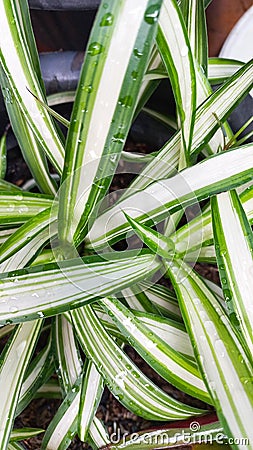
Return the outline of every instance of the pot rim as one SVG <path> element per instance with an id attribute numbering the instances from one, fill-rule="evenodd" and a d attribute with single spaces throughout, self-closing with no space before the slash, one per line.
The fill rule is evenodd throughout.
<path id="1" fill-rule="evenodd" d="M 100 4 L 100 0 L 29 0 L 29 5 L 31 9 L 41 10 L 62 11 L 92 10 L 96 10 Z"/>

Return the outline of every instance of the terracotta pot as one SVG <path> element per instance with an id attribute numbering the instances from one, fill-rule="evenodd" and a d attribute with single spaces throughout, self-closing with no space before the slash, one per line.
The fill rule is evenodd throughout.
<path id="1" fill-rule="evenodd" d="M 252 5 L 252 0 L 213 0 L 207 9 L 207 24 L 209 44 L 209 56 L 216 56 L 218 55 L 225 40 L 229 33 L 232 29 L 235 24 L 239 19 Z"/>

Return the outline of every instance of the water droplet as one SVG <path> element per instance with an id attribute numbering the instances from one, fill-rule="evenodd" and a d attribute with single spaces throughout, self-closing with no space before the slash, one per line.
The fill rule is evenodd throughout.
<path id="1" fill-rule="evenodd" d="M 16 200 L 18 201 L 22 201 L 23 199 L 23 195 L 21 194 L 20 196 L 20 194 L 16 196 Z"/>
<path id="2" fill-rule="evenodd" d="M 228 289 L 224 289 L 224 297 L 226 302 L 230 302 L 232 297 L 232 294 L 230 290 Z"/>
<path id="3" fill-rule="evenodd" d="M 91 54 L 89 55 L 94 56 L 99 54 L 103 52 L 104 51 L 104 47 L 99 43 L 98 42 L 94 42 L 90 44 L 88 48 L 88 54 Z"/>
<path id="4" fill-rule="evenodd" d="M 38 311 L 37 314 L 40 318 L 43 318 L 44 317 L 44 313 L 40 311 Z"/>
<path id="5" fill-rule="evenodd" d="M 113 24 L 113 20 L 114 18 L 112 14 L 110 13 L 106 13 L 102 18 L 100 24 L 100 26 L 111 26 Z"/>
<path id="6" fill-rule="evenodd" d="M 159 12 L 160 10 L 158 5 L 151 5 L 146 11 L 144 16 L 144 20 L 149 24 L 153 24 L 157 21 L 159 16 Z"/>
<path id="7" fill-rule="evenodd" d="M 136 378 L 140 378 L 140 374 L 138 372 L 134 371 L 133 370 L 132 375 Z"/>
<path id="8" fill-rule="evenodd" d="M 117 154 L 113 154 L 110 156 L 110 160 L 113 164 L 114 163 L 117 161 Z"/>
<path id="9" fill-rule="evenodd" d="M 113 142 L 120 143 L 124 143 L 125 135 L 122 134 L 122 133 L 118 133 L 112 136 L 114 137 L 112 138 Z"/>
<path id="10" fill-rule="evenodd" d="M 137 58 L 141 58 L 143 54 L 143 53 L 136 48 L 135 48 L 133 52 L 134 54 Z"/>
<path id="11" fill-rule="evenodd" d="M 133 80 L 136 80 L 138 76 L 138 72 L 136 71 L 132 71 L 131 75 Z"/>
<path id="12" fill-rule="evenodd" d="M 253 377 L 241 377 L 240 379 L 243 384 L 245 385 L 251 383 L 251 385 L 253 381 Z"/>
<path id="13" fill-rule="evenodd" d="M 29 210 L 28 206 L 25 205 L 23 206 L 18 210 L 20 214 L 22 214 L 28 212 Z"/>
<path id="14" fill-rule="evenodd" d="M 124 380 L 126 376 L 126 372 L 124 371 L 122 371 L 117 374 L 115 378 L 115 382 L 117 383 L 118 387 L 118 388 L 125 389 L 125 384 Z"/>
<path id="15" fill-rule="evenodd" d="M 123 106 L 124 107 L 128 107 L 128 108 L 132 106 L 133 102 L 133 100 L 132 96 L 128 95 L 119 99 L 119 104 Z"/>
<path id="16" fill-rule="evenodd" d="M 86 86 L 82 86 L 84 87 L 82 88 L 85 92 L 90 93 L 93 91 L 93 86 L 91 85 L 84 85 Z"/>
<path id="17" fill-rule="evenodd" d="M 15 205 L 13 204 L 9 204 L 8 208 L 7 209 L 9 212 L 14 211 L 15 207 Z"/>
<path id="18" fill-rule="evenodd" d="M 6 104 L 12 104 L 13 102 L 13 96 L 11 90 L 8 88 L 3 88 L 3 93 Z"/>
<path id="19" fill-rule="evenodd" d="M 39 295 L 37 293 L 33 293 L 32 296 L 32 297 L 39 298 Z"/>
<path id="20" fill-rule="evenodd" d="M 244 364 L 245 361 L 244 360 L 243 356 L 240 354 L 239 353 L 238 359 L 240 364 Z"/>
<path id="21" fill-rule="evenodd" d="M 12 306 L 9 308 L 9 312 L 11 313 L 15 313 L 19 311 L 17 307 L 18 306 Z"/>

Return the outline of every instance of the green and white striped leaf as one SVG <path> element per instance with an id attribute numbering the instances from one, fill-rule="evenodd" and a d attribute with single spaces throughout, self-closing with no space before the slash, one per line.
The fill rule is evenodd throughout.
<path id="1" fill-rule="evenodd" d="M 87 359 L 87 363 L 85 367 L 82 381 L 82 385 L 78 416 L 78 434 L 81 441 L 86 441 L 89 433 L 90 427 L 94 420 L 96 412 L 100 402 L 104 389 L 104 385 L 103 378 L 97 370 L 96 365 Z"/>
<path id="2" fill-rule="evenodd" d="M 54 366 L 52 357 L 51 352 L 51 338 L 50 338 L 47 345 L 41 351 L 33 360 L 28 369 L 21 388 L 19 396 L 18 404 L 15 413 L 16 417 L 25 409 L 30 402 L 36 395 L 37 391 L 50 377 L 54 371 Z"/>
<path id="3" fill-rule="evenodd" d="M 0 191 L 13 192 L 19 193 L 22 192 L 22 189 L 15 185 L 7 181 L 0 179 Z"/>
<path id="4" fill-rule="evenodd" d="M 170 129 L 174 132 L 178 130 L 178 126 L 174 117 L 168 114 L 161 113 L 158 111 L 145 107 L 142 110 L 143 112 L 147 114 L 151 117 L 162 123 L 162 124 L 167 126 L 169 130 Z"/>
<path id="5" fill-rule="evenodd" d="M 80 398 L 81 384 L 81 376 L 76 381 L 72 388 L 68 393 L 48 427 L 44 436 L 41 447 L 41 450 L 53 449 L 58 450 L 66 450 L 69 446 L 77 431 L 77 418 Z"/>
<path id="6" fill-rule="evenodd" d="M 217 120 L 217 116 L 220 121 L 224 121 L 233 109 L 250 89 L 252 85 L 253 69 L 253 63 L 251 60 L 239 70 L 201 105 L 198 108 L 196 112 L 195 125 L 191 148 L 191 155 L 195 156 L 199 152 L 206 147 L 212 137 L 220 126 Z M 125 194 L 125 197 L 135 190 L 142 189 L 155 180 L 159 180 L 175 173 L 176 169 L 178 165 L 180 148 L 180 134 L 178 131 L 163 147 L 160 151 L 158 157 L 153 159 L 143 170 L 141 173 L 131 185 L 131 190 Z M 220 136 L 217 143 L 220 144 Z M 216 145 L 216 152 L 218 149 L 218 145 Z"/>
<path id="7" fill-rule="evenodd" d="M 7 449 L 10 450 L 26 450 L 27 448 L 17 442 L 10 442 L 8 445 Z"/>
<path id="8" fill-rule="evenodd" d="M 151 254 L 145 251 L 136 256 L 135 251 L 127 251 L 116 257 L 112 254 L 104 254 L 103 257 L 94 256 L 65 261 L 57 264 L 48 264 L 0 275 L 0 286 L 2 290 L 0 297 L 0 323 L 4 324 L 30 320 L 47 316 L 51 316 L 82 305 L 119 291 L 127 286 L 152 276 L 161 267 L 161 263 Z"/>
<path id="9" fill-rule="evenodd" d="M 15 330 L 0 359 L 0 381 L 1 385 L 0 400 L 1 405 L 0 416 L 0 449 L 5 450 L 8 444 L 11 430 L 15 416 L 15 411 L 17 404 L 20 391 L 24 377 L 24 375 L 33 352 L 41 329 L 42 321 L 37 320 L 26 324 L 20 324 Z"/>
<path id="10" fill-rule="evenodd" d="M 208 60 L 208 51 L 207 34 L 204 0 L 195 1 L 197 0 L 186 0 L 181 2 L 181 7 L 188 32 L 192 53 L 195 57 L 194 61 L 196 76 L 196 80 L 197 106 L 202 105 L 213 92 L 207 78 Z M 218 129 L 214 135 L 207 143 L 203 151 L 206 156 L 217 153 L 218 149 L 222 148 L 224 140 L 222 130 Z M 226 131 L 230 136 L 230 128 L 225 124 Z"/>
<path id="11" fill-rule="evenodd" d="M 79 354 L 72 325 L 63 315 L 57 315 L 54 322 L 54 344 L 56 368 L 58 378 L 62 387 L 63 394 L 66 395 L 71 389 L 78 377 L 81 375 L 82 367 L 81 359 Z"/>
<path id="12" fill-rule="evenodd" d="M 105 446 L 110 443 L 108 433 L 103 424 L 97 417 L 94 417 L 94 419 L 90 427 L 89 434 L 89 441 L 92 447 L 96 449 Z"/>
<path id="13" fill-rule="evenodd" d="M 208 403 L 210 402 L 210 398 L 208 394 L 202 379 L 194 362 L 177 353 L 171 346 L 160 338 L 156 333 L 150 332 L 150 329 L 143 324 L 134 314 L 115 298 L 107 298 L 102 301 L 102 305 L 115 322 L 125 337 L 131 345 L 150 366 L 161 376 L 179 389 Z"/>
<path id="14" fill-rule="evenodd" d="M 5 325 L 5 326 L 0 328 L 0 339 L 1 339 L 5 336 L 11 333 L 13 330 L 15 326 L 16 325 Z"/>
<path id="15" fill-rule="evenodd" d="M 39 251 L 48 243 L 49 239 L 54 237 L 57 233 L 57 213 L 56 209 L 48 208 L 32 217 L 11 235 L 2 245 L 0 249 L 0 271 L 5 272 L 25 267 L 33 259 L 35 259 Z"/>
<path id="16" fill-rule="evenodd" d="M 205 12 L 205 0 L 183 0 L 180 5 L 183 17 L 184 18 L 189 38 L 192 54 L 194 55 L 198 64 L 202 69 L 206 76 L 207 75 L 208 57 L 207 31 L 206 27 Z"/>
<path id="17" fill-rule="evenodd" d="M 59 238 L 64 243 L 71 243 L 78 235 L 80 240 L 87 232 L 88 221 L 97 202 L 104 197 L 114 173 L 130 127 L 136 103 L 140 85 L 147 65 L 155 34 L 161 1 L 145 0 L 121 0 L 123 1 L 111 0 L 101 3 L 89 41 L 87 54 L 82 69 L 72 114 L 66 145 L 66 155 L 59 201 Z M 115 69 L 112 83 L 112 63 Z"/>
<path id="18" fill-rule="evenodd" d="M 129 215 L 124 212 L 125 217 L 130 225 L 143 242 L 149 247 L 151 251 L 161 257 L 165 258 L 172 257 L 175 249 L 173 241 L 163 235 L 155 230 L 142 224 L 139 224 L 137 220 L 132 219 Z"/>
<path id="19" fill-rule="evenodd" d="M 235 313 L 238 320 L 251 357 L 253 354 L 253 306 L 252 302 L 253 282 L 253 278 L 252 274 L 253 268 L 253 236 L 251 228 L 236 191 L 230 191 L 213 198 L 211 203 L 212 207 L 212 217 L 214 232 L 214 239 L 220 275 L 225 299 L 231 314 Z"/>
<path id="20" fill-rule="evenodd" d="M 193 349 L 187 333 L 185 330 L 184 326 L 176 321 L 151 314 L 134 311 L 134 314 L 138 319 L 143 324 L 152 332 L 157 335 L 177 352 L 179 352 L 183 355 L 188 357 L 194 359 Z"/>
<path id="21" fill-rule="evenodd" d="M 138 284 L 140 290 L 145 293 L 151 303 L 153 303 L 160 312 L 160 314 L 166 317 L 170 317 L 172 320 L 176 320 L 180 322 L 182 321 L 181 313 L 178 304 L 177 300 L 174 293 L 166 287 L 158 284 L 149 285 L 142 282 Z M 130 289 L 132 290 L 132 286 Z M 139 308 L 133 308 L 138 309 Z"/>
<path id="22" fill-rule="evenodd" d="M 170 80 L 174 94 L 178 116 L 178 120 L 181 131 L 182 144 L 179 159 L 179 167 L 183 170 L 189 160 L 190 149 L 195 118 L 196 104 L 196 77 L 194 64 L 190 44 L 184 22 L 176 0 L 164 0 L 159 19 L 159 24 L 157 36 L 157 43 L 160 54 L 164 64 L 169 74 Z"/>
<path id="23" fill-rule="evenodd" d="M 135 118 L 137 116 L 152 94 L 159 85 L 161 78 L 166 77 L 168 76 L 163 64 L 159 53 L 156 45 L 154 45 L 150 56 L 148 66 L 146 72 L 139 89 L 137 105 L 135 111 Z M 157 77 L 157 71 L 158 73 L 162 72 L 163 73 L 162 77 L 159 74 Z"/>
<path id="24" fill-rule="evenodd" d="M 7 225 L 12 227 L 23 223 L 35 215 L 48 208 L 52 206 L 52 199 L 44 195 L 24 192 L 17 191 L 19 192 L 1 192 L 0 199 L 0 218 L 1 226 Z"/>
<path id="25" fill-rule="evenodd" d="M 145 285 L 145 282 L 140 284 L 131 286 L 121 291 L 121 293 L 130 308 L 136 310 L 155 314 L 159 314 L 166 317 L 169 317 L 175 320 L 181 321 L 181 317 L 180 312 L 177 301 L 173 293 L 168 289 L 156 284 L 152 285 Z"/>
<path id="26" fill-rule="evenodd" d="M 53 250 L 49 249 L 45 249 L 34 259 L 36 260 L 32 261 L 31 266 L 42 265 L 42 264 L 55 263 L 56 261 L 55 255 Z"/>
<path id="27" fill-rule="evenodd" d="M 6 131 L 1 138 L 0 141 L 0 178 L 3 179 L 5 178 L 7 165 L 6 152 L 7 154 L 6 141 Z"/>
<path id="28" fill-rule="evenodd" d="M 46 192 L 55 192 L 55 188 L 49 176 L 42 148 L 58 171 L 62 169 L 64 152 L 61 140 L 55 125 L 51 117 L 29 92 L 27 88 L 43 101 L 45 101 L 45 96 L 41 81 L 38 58 L 30 24 L 27 1 L 13 0 L 5 0 L 1 3 L 0 14 L 0 24 L 2 32 L 0 42 L 1 79 L 4 92 L 5 101 L 13 126 L 21 147 L 29 162 L 34 176 L 42 183 L 42 188 L 46 188 Z M 26 145 L 32 145 L 33 153 Z"/>
<path id="29" fill-rule="evenodd" d="M 71 313 L 79 341 L 86 355 L 92 360 L 103 377 L 108 387 L 124 406 L 134 413 L 150 420 L 170 420 L 174 418 L 182 419 L 196 414 L 200 414 L 201 410 L 184 404 L 172 398 L 151 382 L 137 367 L 110 336 L 106 331 L 93 311 L 91 307 L 89 305 L 77 309 Z"/>
<path id="30" fill-rule="evenodd" d="M 36 436 L 44 432 L 44 430 L 43 429 L 35 428 L 29 428 L 25 427 L 21 429 L 13 429 L 10 436 L 10 442 L 14 442 L 19 441 L 26 439 L 28 439 Z"/>
<path id="31" fill-rule="evenodd" d="M 180 306 L 195 352 L 196 358 L 198 362 L 208 389 L 213 399 L 216 410 L 225 432 L 233 440 L 235 448 L 243 449 L 247 448 L 251 449 L 253 440 L 252 419 L 253 397 L 253 391 L 252 387 L 253 375 L 252 367 L 228 317 L 212 293 L 193 269 L 181 261 L 176 259 L 171 262 L 166 262 L 168 273 L 172 281 L 179 300 Z M 246 437 L 248 444 L 240 444 Z"/>
<path id="32" fill-rule="evenodd" d="M 10 236 L 18 229 L 16 228 L 7 228 L 5 229 L 1 229 L 0 232 L 0 245 L 2 245 L 9 237 Z"/>
<path id="33" fill-rule="evenodd" d="M 177 230 L 171 237 L 175 244 L 177 253 L 181 257 L 185 257 L 189 260 L 196 260 L 196 256 L 200 260 L 201 254 L 212 258 L 216 258 L 215 251 L 213 244 L 213 236 L 211 210 L 209 208 L 185 225 Z M 241 201 L 248 220 L 252 226 L 253 220 L 253 186 L 245 189 L 240 195 L 240 201 Z M 192 255 L 194 259 L 190 256 Z"/>
<path id="34" fill-rule="evenodd" d="M 179 173 L 173 177 L 155 182 L 141 191 L 137 192 L 133 191 L 132 195 L 119 201 L 116 205 L 100 215 L 91 229 L 87 237 L 87 246 L 94 248 L 102 247 L 118 240 L 127 232 L 131 229 L 125 217 L 123 211 L 139 222 L 148 225 L 151 223 L 157 223 L 165 218 L 170 214 L 180 210 L 184 207 L 197 202 L 220 192 L 227 190 L 245 183 L 252 179 L 252 165 L 253 147 L 250 143 L 249 145 L 215 155 Z"/>
<path id="35" fill-rule="evenodd" d="M 231 76 L 235 74 L 237 70 L 239 70 L 243 65 L 243 63 L 239 61 L 231 59 L 223 58 L 209 58 L 208 63 L 208 78 L 210 83 L 213 84 L 217 84 L 221 83 L 225 81 Z"/>
<path id="36" fill-rule="evenodd" d="M 122 290 L 120 295 L 124 298 L 126 304 L 132 309 L 139 311 L 145 311 L 151 313 L 159 313 L 158 307 L 157 309 L 155 305 L 154 306 L 148 297 L 138 286 L 134 284 L 134 285 Z"/>
<path id="37" fill-rule="evenodd" d="M 183 324 L 173 320 L 153 314 L 132 310 L 133 315 L 139 321 L 152 333 L 156 335 L 170 346 L 177 352 L 182 353 L 182 355 L 192 360 L 194 357 L 192 346 Z M 95 304 L 94 310 L 106 329 L 113 337 L 117 337 L 122 341 L 126 341 L 126 339 L 115 324 L 113 320 L 109 315 L 104 313 L 102 307 L 98 308 Z"/>
<path id="38" fill-rule="evenodd" d="M 20 111 L 19 101 L 15 98 L 10 102 L 7 97 L 12 88 L 6 87 L 2 87 L 3 91 L 8 93 L 5 97 L 6 106 L 15 135 L 16 138 L 22 151 L 23 156 L 35 180 L 35 183 L 42 192 L 53 195 L 57 192 L 57 188 L 52 176 L 50 175 L 46 157 L 41 144 L 39 143 L 32 130 L 29 123 L 25 119 L 22 111 Z M 5 77 L 1 76 L 1 60 L 0 62 L 0 81 L 2 86 L 9 86 L 9 84 Z"/>
<path id="39" fill-rule="evenodd" d="M 57 380 L 53 378 L 50 379 L 50 380 L 45 383 L 38 389 L 36 393 L 35 398 L 52 398 L 61 399 L 62 397 L 62 392 Z"/>

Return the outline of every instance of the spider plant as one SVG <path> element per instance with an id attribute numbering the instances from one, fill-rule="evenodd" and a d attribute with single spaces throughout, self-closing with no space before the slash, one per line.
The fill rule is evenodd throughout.
<path id="1" fill-rule="evenodd" d="M 36 396 L 58 395 L 63 401 L 43 437 L 42 449 L 67 449 L 76 435 L 94 448 L 150 448 L 165 446 L 155 438 L 163 433 L 167 446 L 185 444 L 184 431 L 189 434 L 189 443 L 208 443 L 228 443 L 234 448 L 253 448 L 253 376 L 252 353 L 253 313 L 251 295 L 253 288 L 252 274 L 253 168 L 253 147 L 231 131 L 225 120 L 252 87 L 253 64 L 208 58 L 205 9 L 210 2 L 202 0 L 106 0 L 101 2 L 91 33 L 76 92 L 47 99 L 44 87 L 26 0 L 3 0 L 0 5 L 0 77 L 2 90 L 11 125 L 40 193 L 34 193 L 4 181 L 6 169 L 6 134 L 1 139 L 0 222 L 0 284 L 0 335 L 3 342 L 8 338 L 1 355 L 0 374 L 0 449 L 24 448 L 18 442 L 42 431 L 35 429 L 13 430 L 14 420 Z M 176 117 L 172 120 L 159 111 L 147 111 L 166 125 L 173 123 L 173 135 L 159 151 L 144 159 L 141 154 L 127 155 L 123 148 L 132 122 L 163 78 L 170 80 L 176 105 Z M 161 421 L 159 431 L 151 431 L 117 443 L 111 442 L 105 426 L 95 415 L 105 387 L 130 411 L 148 420 Z M 174 386 L 202 403 L 188 404 L 165 392 L 149 379 L 124 350 L 126 344 L 132 346 L 154 371 Z M 142 162 L 144 168 L 113 205 L 108 194 L 118 163 L 127 159 L 133 164 Z M 74 102 L 70 122 L 56 116 L 68 129 L 65 140 L 54 118 L 55 114 L 48 105 L 73 98 Z M 197 272 L 193 267 L 196 261 L 214 265 L 220 273 L 221 288 Z M 136 233 L 143 243 L 138 249 L 116 251 L 114 244 Z M 196 204 L 199 211 L 187 222 L 182 221 L 183 213 Z M 170 280 L 171 289 L 158 284 L 162 275 Z M 37 342 L 42 335 L 47 337 L 47 344 L 38 350 Z M 222 84 L 214 93 L 210 85 L 215 81 Z M 207 405 L 211 405 L 218 416 L 207 414 Z M 56 369 L 58 384 L 52 376 Z"/>

